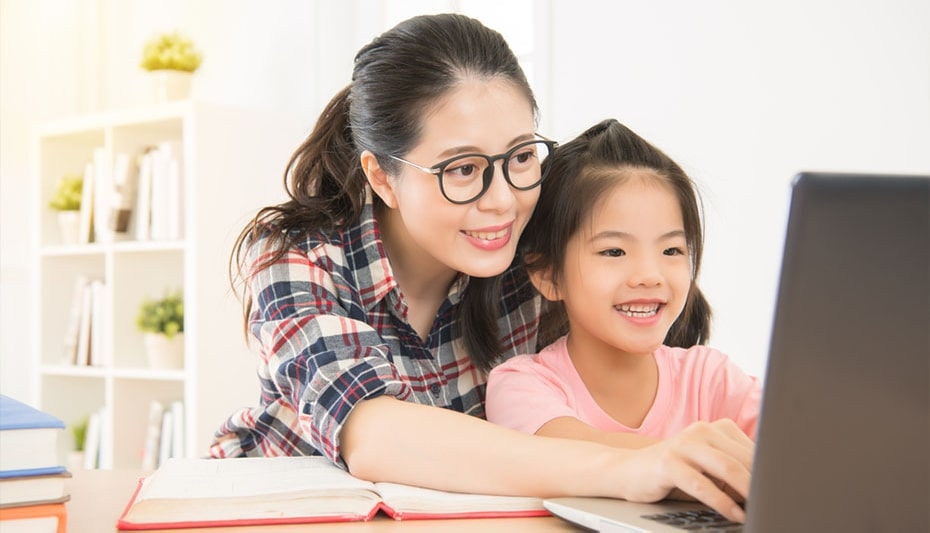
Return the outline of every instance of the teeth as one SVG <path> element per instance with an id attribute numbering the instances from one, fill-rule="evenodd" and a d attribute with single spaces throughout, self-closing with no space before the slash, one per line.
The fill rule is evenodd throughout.
<path id="1" fill-rule="evenodd" d="M 465 233 L 470 236 L 480 239 L 489 241 L 497 239 L 502 238 L 507 235 L 507 229 L 494 232 L 478 232 L 466 231 Z"/>
<path id="2" fill-rule="evenodd" d="M 651 304 L 627 304 L 614 307 L 619 311 L 631 317 L 644 318 L 652 316 L 656 314 L 659 307 L 659 303 L 655 303 Z"/>

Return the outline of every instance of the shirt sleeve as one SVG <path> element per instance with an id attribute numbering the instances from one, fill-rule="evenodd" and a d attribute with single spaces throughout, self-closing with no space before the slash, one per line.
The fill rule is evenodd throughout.
<path id="1" fill-rule="evenodd" d="M 567 416 L 577 418 L 573 405 L 575 401 L 570 389 L 554 371 L 540 362 L 537 356 L 521 355 L 510 359 L 494 368 L 489 374 L 487 388 L 486 409 L 487 417 L 490 422 L 517 430 L 525 433 L 534 434 L 546 423 L 556 418 Z"/>
<path id="2" fill-rule="evenodd" d="M 309 445 L 343 467 L 339 449 L 339 434 L 350 412 L 360 401 L 382 395 L 391 395 L 405 400 L 410 394 L 409 385 L 399 374 L 391 359 L 390 351 L 378 333 L 366 322 L 360 306 L 348 307 L 340 301 L 337 286 L 345 281 L 334 276 L 325 250 L 319 249 L 308 254 L 298 249 L 291 249 L 288 254 L 273 264 L 254 273 L 250 280 L 253 296 L 249 328 L 260 344 L 261 359 L 259 367 L 265 420 L 256 420 L 255 428 L 266 442 L 285 453 Z M 304 442 L 288 442 L 295 438 Z"/>

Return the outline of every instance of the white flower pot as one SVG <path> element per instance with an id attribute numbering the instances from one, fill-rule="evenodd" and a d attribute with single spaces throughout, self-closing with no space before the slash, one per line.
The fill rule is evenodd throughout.
<path id="1" fill-rule="evenodd" d="M 80 211 L 74 210 L 68 210 L 66 211 L 58 211 L 57 216 L 62 244 L 69 245 L 79 243 L 80 219 Z"/>
<path id="2" fill-rule="evenodd" d="M 184 366 L 184 337 L 182 332 L 169 339 L 165 334 L 145 333 L 143 339 L 146 353 L 150 367 L 154 369 L 182 369 Z"/>
<path id="3" fill-rule="evenodd" d="M 184 71 L 166 69 L 150 71 L 150 74 L 153 81 L 154 96 L 156 103 L 162 103 L 175 100 L 182 100 L 190 97 L 192 77 L 193 73 Z"/>
<path id="4" fill-rule="evenodd" d="M 85 456 L 84 451 L 73 450 L 68 452 L 66 464 L 66 468 L 70 471 L 73 472 L 77 470 L 83 469 L 84 465 L 84 458 Z"/>

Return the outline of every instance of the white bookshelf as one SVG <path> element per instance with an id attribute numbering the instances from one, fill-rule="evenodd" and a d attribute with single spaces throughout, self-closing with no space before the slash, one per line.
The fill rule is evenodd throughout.
<path id="1" fill-rule="evenodd" d="M 70 426 L 102 408 L 103 427 L 100 468 L 139 468 L 145 440 L 150 402 L 183 400 L 185 409 L 184 456 L 204 456 L 216 427 L 239 406 L 256 404 L 259 392 L 254 357 L 245 344 L 239 304 L 228 284 L 227 263 L 234 239 L 249 217 L 261 206 L 283 200 L 282 172 L 293 149 L 297 147 L 303 135 L 297 122 L 259 110 L 243 110 L 184 100 L 140 109 L 126 109 L 64 119 L 36 127 L 33 134 L 34 208 L 36 231 L 34 345 L 38 371 L 34 383 L 40 407 L 62 419 Z M 181 239 L 145 242 L 130 240 L 63 245 L 54 212 L 46 206 L 57 180 L 66 173 L 79 174 L 100 148 L 111 165 L 116 152 L 139 153 L 146 146 L 172 141 L 181 147 Z M 149 369 L 135 320 L 142 298 L 158 297 L 171 288 L 182 288 L 185 308 L 185 364 L 178 370 Z M 73 288 L 78 275 L 104 280 L 105 326 L 97 366 L 77 366 L 63 361 L 64 340 L 69 321 Z M 62 456 L 74 446 L 69 432 L 62 445 Z"/>

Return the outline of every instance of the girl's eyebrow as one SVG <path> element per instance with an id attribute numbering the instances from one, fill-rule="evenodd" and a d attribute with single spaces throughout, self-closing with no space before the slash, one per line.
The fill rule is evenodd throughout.
<path id="1" fill-rule="evenodd" d="M 597 233 L 591 237 L 592 241 L 603 239 L 615 238 L 620 239 L 635 239 L 635 237 L 630 233 L 617 230 L 608 230 Z M 682 229 L 677 229 L 665 233 L 659 236 L 658 240 L 666 240 L 674 238 L 686 238 L 686 232 Z"/>

